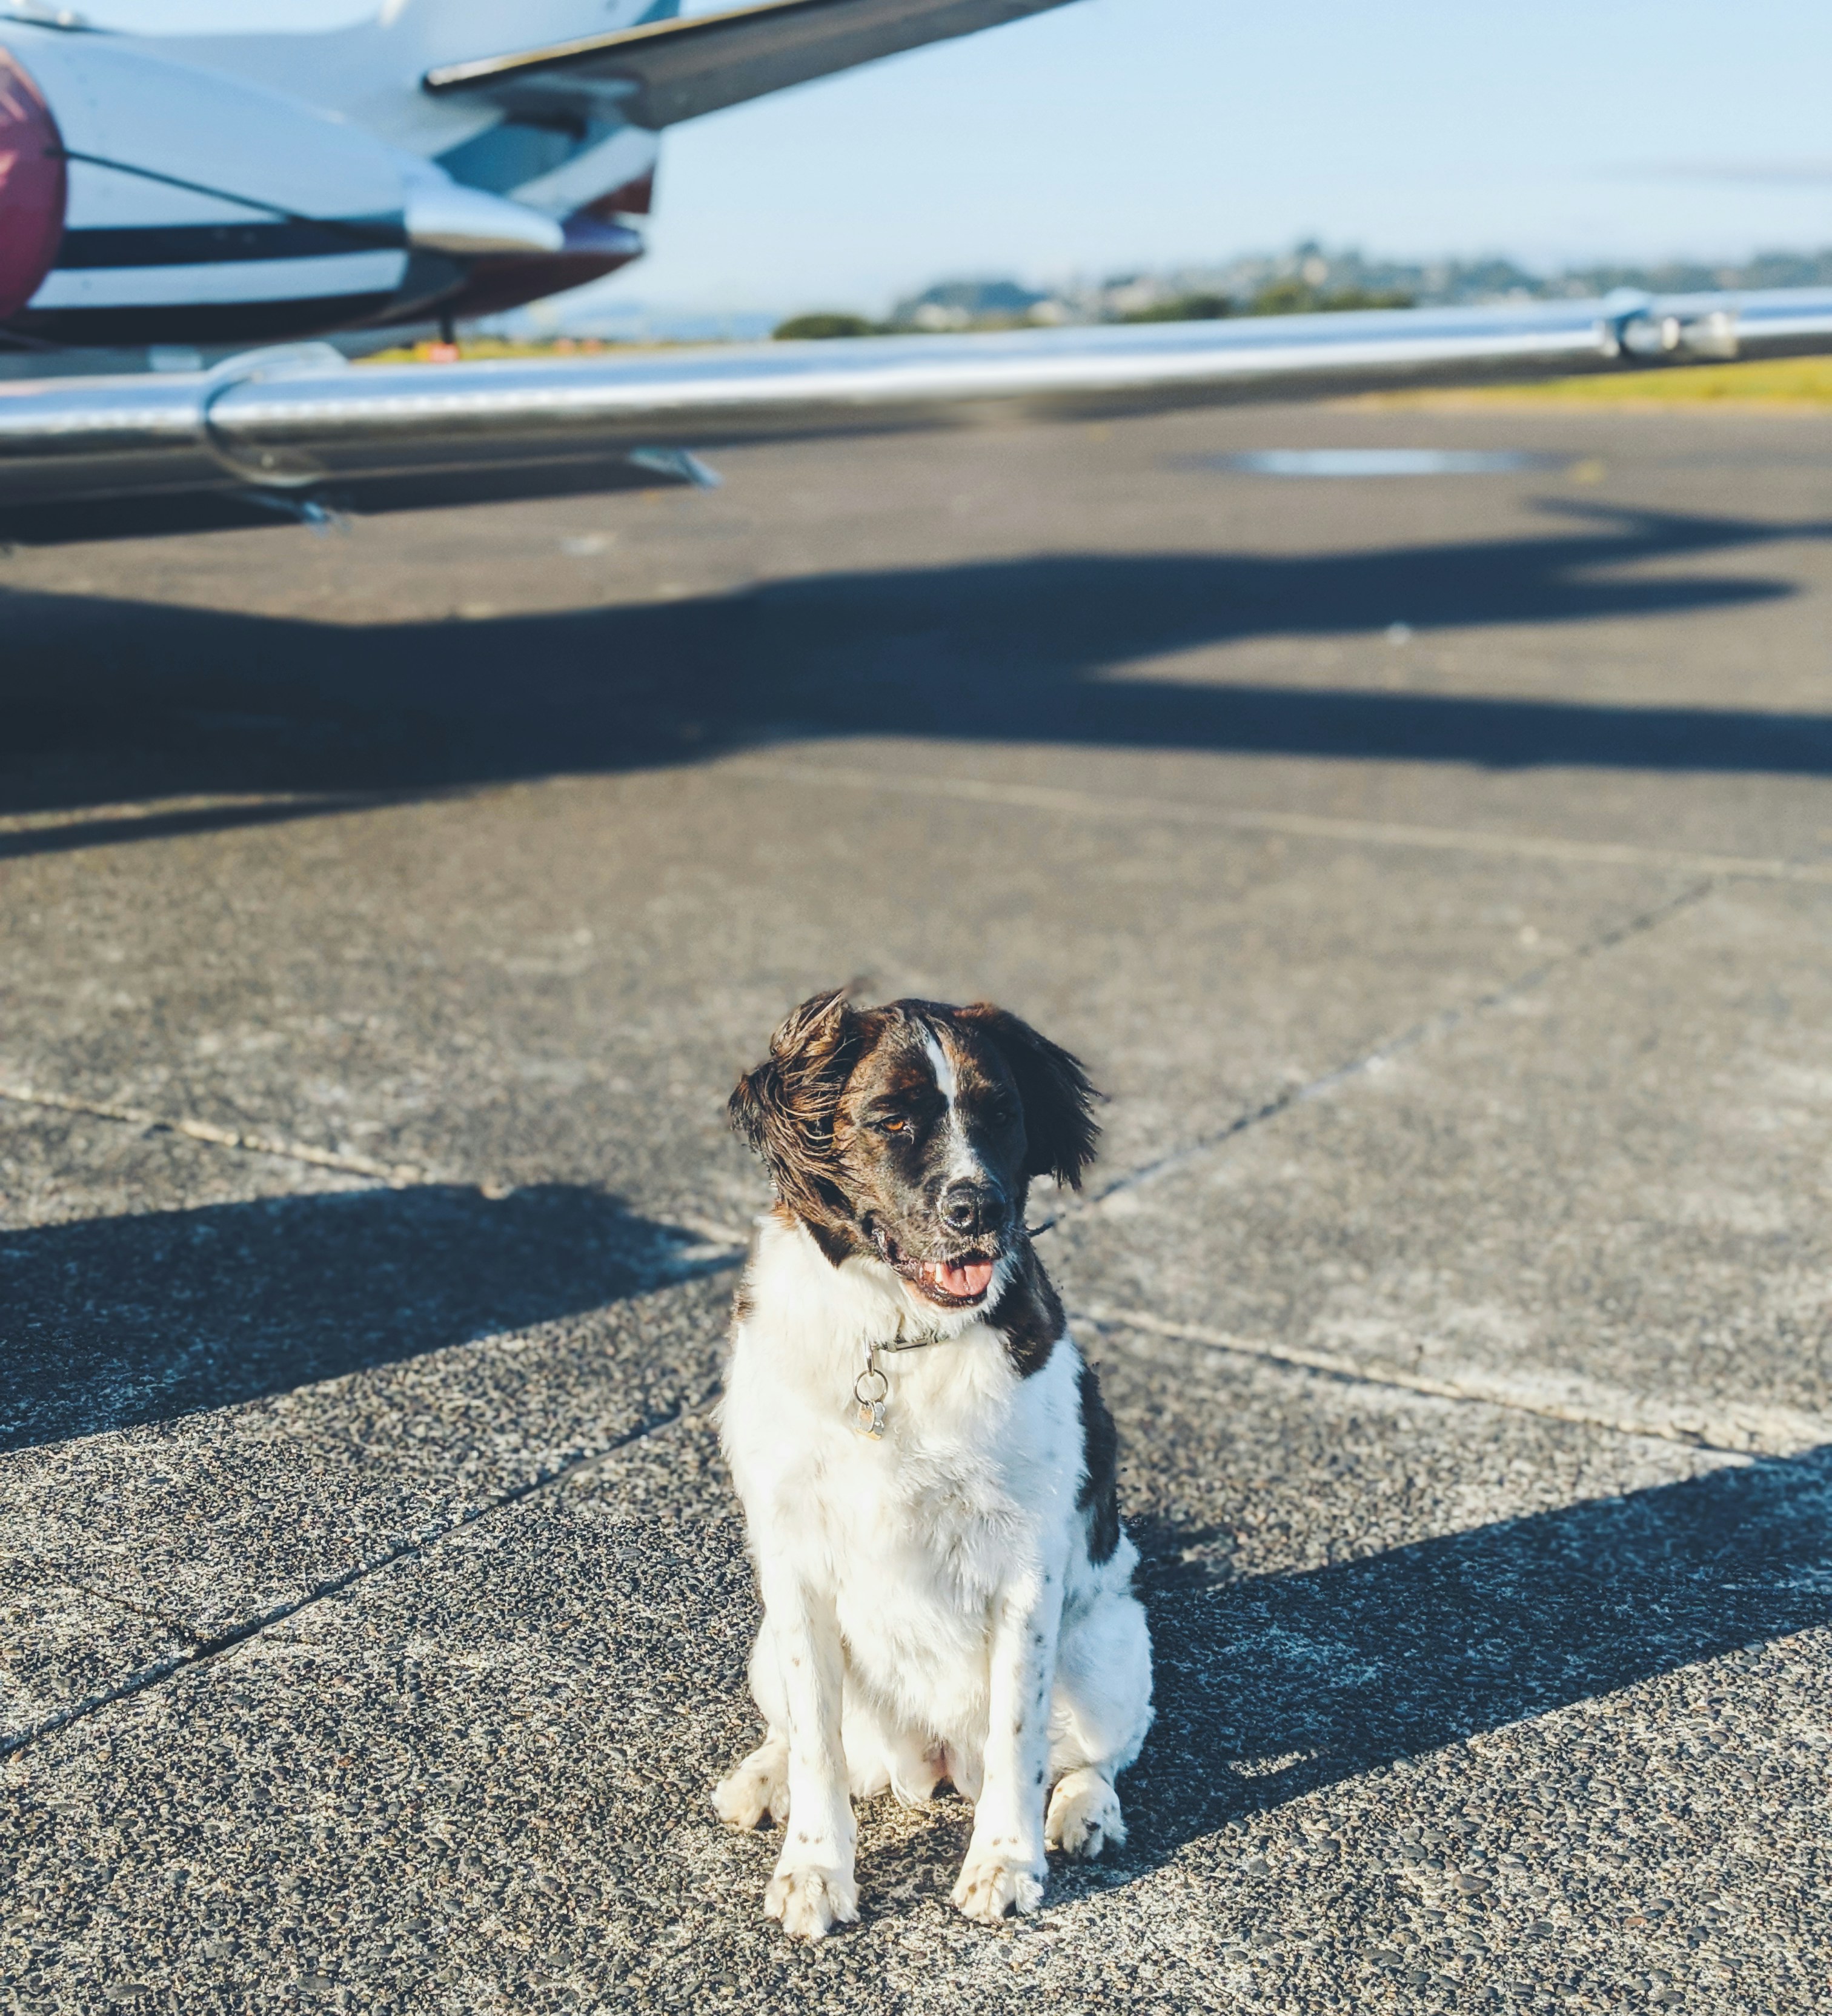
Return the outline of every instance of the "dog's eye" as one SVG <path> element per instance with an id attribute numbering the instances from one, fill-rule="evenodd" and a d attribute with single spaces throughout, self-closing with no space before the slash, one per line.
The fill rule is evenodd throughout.
<path id="1" fill-rule="evenodd" d="M 903 1116 L 891 1116 L 878 1121 L 875 1123 L 879 1130 L 887 1134 L 902 1134 L 908 1131 L 909 1122 Z"/>

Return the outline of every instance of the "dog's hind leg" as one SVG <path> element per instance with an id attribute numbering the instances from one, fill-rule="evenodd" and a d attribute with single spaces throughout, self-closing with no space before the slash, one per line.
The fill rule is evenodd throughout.
<path id="1" fill-rule="evenodd" d="M 872 1798 L 889 1787 L 902 1805 L 917 1805 L 929 1801 L 943 1771 L 940 1750 L 887 1716 L 883 1709 L 858 1693 L 850 1676 L 841 1724 L 851 1796 L 857 1801 Z"/>
<path id="2" fill-rule="evenodd" d="M 713 1802 L 719 1817 L 729 1826 L 743 1831 L 754 1830 L 767 1819 L 771 1824 L 785 1824 L 789 1816 L 786 1739 L 773 1729 L 763 1744 L 750 1753 L 714 1789 Z"/>
<path id="3" fill-rule="evenodd" d="M 1052 1792 L 1045 1824 L 1046 1847 L 1082 1859 L 1094 1859 L 1110 1841 L 1117 1845 L 1125 1840 L 1126 1829 L 1118 1794 L 1110 1777 L 1096 1767 L 1082 1766 L 1069 1772 L 1057 1781 Z"/>
<path id="4" fill-rule="evenodd" d="M 893 1747 L 891 1759 L 891 1787 L 900 1804 L 910 1807 L 923 1804 L 930 1800 L 944 1773 L 944 1757 L 938 1747 L 927 1744 L 907 1732 L 902 1732 Z"/>
<path id="5" fill-rule="evenodd" d="M 877 1715 L 870 1704 L 861 1699 L 849 1683 L 842 1715 L 842 1740 L 851 1798 L 862 1801 L 873 1797 L 889 1786 L 893 1773 L 891 1747 Z"/>
<path id="6" fill-rule="evenodd" d="M 1143 1609 L 1129 1589 L 1132 1565 L 1137 1557 L 1123 1537 L 1111 1562 L 1102 1566 L 1100 1584 L 1067 1613 L 1059 1647 L 1052 1702 L 1049 1776 L 1053 1785 L 1045 1823 L 1046 1846 L 1084 1859 L 1096 1857 L 1108 1843 L 1123 1843 L 1126 1831 L 1114 1780 L 1138 1755 L 1152 1719 L 1150 1647 Z"/>
<path id="7" fill-rule="evenodd" d="M 753 1648 L 748 1669 L 751 1692 L 767 1723 L 767 1738 L 714 1788 L 713 1803 L 720 1818 L 728 1825 L 746 1831 L 756 1828 L 767 1819 L 772 1824 L 785 1824 L 789 1816 L 786 1719 L 775 1649 L 767 1618 Z"/>

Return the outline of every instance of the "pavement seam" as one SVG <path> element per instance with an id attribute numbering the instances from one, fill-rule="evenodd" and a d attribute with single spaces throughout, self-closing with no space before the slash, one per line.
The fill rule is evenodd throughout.
<path id="1" fill-rule="evenodd" d="M 573 1479 L 661 1431 L 700 1413 L 718 1395 L 718 1384 L 696 1399 L 677 1403 L 602 1449 L 563 1463 L 477 1507 L 393 1545 L 380 1557 L 363 1562 L 224 1631 L 205 1636 L 191 1632 L 194 1643 L 182 1654 L 154 1662 L 116 1686 L 84 1697 L 30 1728 L 0 1739 L 0 1763 L 23 1752 L 28 1746 L 179 1675 L 195 1671 L 277 1625 L 407 1560 L 416 1557 L 452 1536 Z"/>
<path id="2" fill-rule="evenodd" d="M 484 1197 L 497 1201 L 513 1195 L 516 1185 L 490 1180 L 474 1182 L 416 1164 L 384 1164 L 263 1132 L 239 1132 L 203 1121 L 157 1114 L 146 1110 L 77 1097 L 0 1081 L 0 1100 L 133 1125 L 150 1132 L 170 1132 L 210 1146 L 375 1179 L 396 1190 L 445 1182 L 474 1189 Z M 748 1245 L 748 1232 L 714 1220 L 670 1211 L 671 1223 L 696 1237 L 711 1251 L 675 1256 L 696 1273 L 716 1272 L 737 1263 Z M 658 1269 L 649 1286 L 664 1286 L 683 1277 L 681 1264 Z"/>
<path id="3" fill-rule="evenodd" d="M 60 1572 L 52 1578 L 55 1586 L 80 1594 L 153 1623 L 196 1645 L 203 1643 L 202 1635 L 189 1625 L 160 1609 L 134 1602 L 127 1598 L 92 1586 Z"/>
<path id="4" fill-rule="evenodd" d="M 1783 857 L 1722 855 L 1472 829 L 1443 829 L 1402 823 L 1200 805 L 925 773 L 901 776 L 854 766 L 792 763 L 746 758 L 722 763 L 720 772 L 770 781 L 945 797 L 1064 815 L 1145 819 L 1339 842 L 1675 871 L 1725 879 L 1767 880 L 1832 885 L 1832 862 L 1802 862 Z"/>
<path id="5" fill-rule="evenodd" d="M 1031 1230 L 1042 1233 L 1198 1156 L 1290 1108 L 1325 1095 L 1342 1082 L 1540 985 L 1553 974 L 1611 948 L 1701 900 L 1732 873 L 1726 869 L 1557 957 L 1553 957 L 1470 1003 L 1445 1009 L 1316 1077 L 1287 1089 L 1214 1132 L 1153 1158 L 1113 1179 L 1085 1200 L 1064 1204 Z M 168 1131 L 203 1143 L 371 1178 L 399 1189 L 444 1179 L 428 1167 L 407 1163 L 387 1164 L 267 1133 L 239 1131 L 204 1121 L 157 1114 L 148 1110 L 78 1097 L 0 1080 L 0 1100 L 44 1109 L 70 1112 L 153 1131 Z M 746 1245 L 748 1240 L 733 1228 L 705 1221 L 680 1220 L 684 1227 L 715 1244 Z M 477 1186 L 485 1197 L 504 1197 L 513 1186 L 485 1182 Z M 755 765 L 757 773 L 775 775 L 774 766 Z M 1666 865 L 1705 858 L 1672 856 Z M 1233 815 L 1215 815 L 1231 823 Z"/>
<path id="6" fill-rule="evenodd" d="M 1463 1403 L 1489 1405 L 1632 1436 L 1668 1440 L 1725 1456 L 1789 1455 L 1828 1438 L 1803 1414 L 1796 1421 L 1793 1410 L 1767 1410 L 1783 1431 L 1765 1438 L 1758 1430 L 1746 1429 L 1715 1439 L 1709 1427 L 1690 1425 L 1676 1411 L 1652 1411 L 1636 1422 L 1567 1402 L 1531 1399 L 1474 1370 L 1456 1380 L 1434 1380 L 1396 1368 L 1366 1366 L 1352 1359 L 1170 1322 L 1147 1314 L 1094 1307 L 1079 1313 L 1095 1328 L 1119 1326 L 1356 1383 L 1409 1391 Z M 1343 1064 L 1283 1092 L 1196 1141 L 1183 1144 L 1117 1177 L 1084 1201 L 1071 1201 L 1031 1229 L 1033 1234 L 1072 1229 L 1074 1223 L 1112 1199 L 1182 1167 L 1288 1111 L 1332 1093 L 1345 1082 L 1542 986 L 1554 975 L 1647 933 L 1705 899 L 1722 878 L 1714 876 L 1637 913 L 1556 958 L 1548 959 L 1471 1002 L 1443 1010 Z M 1684 1414 L 1696 1421 L 1704 1410 L 1688 1407 Z"/>
<path id="7" fill-rule="evenodd" d="M 1070 1199 L 1031 1230 L 1036 1233 L 1067 1227 L 1111 1201 L 1210 1154 L 1251 1129 L 1321 1097 L 1430 1042 L 1539 988 L 1552 977 L 1650 931 L 1701 902 L 1719 885 L 1713 877 L 1649 907 L 1564 952 L 1547 959 L 1470 1001 L 1445 1007 L 1326 1071 L 1281 1091 L 1208 1134 L 1168 1150 L 1120 1175 L 1084 1199 Z"/>
<path id="8" fill-rule="evenodd" d="M 326 1150 L 279 1136 L 239 1131 L 203 1121 L 157 1114 L 142 1108 L 88 1100 L 0 1080 L 0 1100 L 38 1108 L 69 1112 L 138 1127 L 146 1131 L 173 1132 L 200 1143 L 376 1179 L 397 1189 L 433 1180 L 431 1172 L 416 1165 L 386 1164 L 343 1152 Z"/>
<path id="9" fill-rule="evenodd" d="M 1714 1419 L 1704 1407 L 1673 1410 L 1653 1403 L 1644 1415 L 1614 1414 L 1575 1402 L 1525 1395 L 1516 1383 L 1473 1366 L 1455 1376 L 1434 1378 L 1391 1366 L 1365 1364 L 1345 1355 L 1300 1348 L 1161 1319 L 1147 1313 L 1095 1305 L 1071 1312 L 1075 1319 L 1103 1334 L 1118 1328 L 1202 1346 L 1207 1351 L 1278 1364 L 1345 1383 L 1401 1390 L 1463 1404 L 1487 1406 L 1639 1438 L 1665 1440 L 1724 1456 L 1786 1458 L 1832 1441 L 1832 1427 L 1791 1409 L 1757 1409 L 1773 1417 L 1780 1431 L 1763 1438 L 1758 1427 L 1737 1428 L 1729 1413 Z M 1636 1396 L 1622 1395 L 1632 1406 Z"/>

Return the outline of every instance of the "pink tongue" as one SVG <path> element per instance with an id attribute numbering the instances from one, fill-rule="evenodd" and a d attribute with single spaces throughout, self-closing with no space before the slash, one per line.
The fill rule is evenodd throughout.
<path id="1" fill-rule="evenodd" d="M 975 1262 L 958 1265 L 934 1262 L 931 1271 L 935 1283 L 952 1297 L 976 1298 L 985 1292 L 993 1274 L 993 1264 L 987 1262 Z"/>

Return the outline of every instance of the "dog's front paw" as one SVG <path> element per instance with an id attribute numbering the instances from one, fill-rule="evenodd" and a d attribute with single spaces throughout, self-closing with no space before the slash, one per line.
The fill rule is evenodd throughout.
<path id="1" fill-rule="evenodd" d="M 779 1921 L 790 1936 L 814 1941 L 825 1937 L 836 1924 L 854 1923 L 858 1917 L 857 1885 L 851 1874 L 826 1867 L 779 1867 L 766 1888 L 765 1914 Z"/>
<path id="2" fill-rule="evenodd" d="M 1092 1769 L 1082 1769 L 1067 1773 L 1056 1785 L 1051 1798 L 1046 1823 L 1046 1846 L 1082 1859 L 1095 1859 L 1109 1841 L 1117 1845 L 1125 1841 L 1126 1832 L 1117 1791 L 1107 1779 Z"/>
<path id="3" fill-rule="evenodd" d="M 952 1901 L 963 1914 L 983 1923 L 996 1923 L 1011 1913 L 1028 1914 L 1039 1908 L 1044 1893 L 1044 1867 L 1015 1859 L 1006 1852 L 970 1850 L 952 1894 Z"/>
<path id="4" fill-rule="evenodd" d="M 786 1777 L 786 1751 L 783 1744 L 772 1741 L 749 1755 L 714 1788 L 712 1797 L 716 1812 L 725 1824 L 743 1831 L 754 1830 L 767 1819 L 774 1824 L 786 1823 L 790 1811 Z"/>

